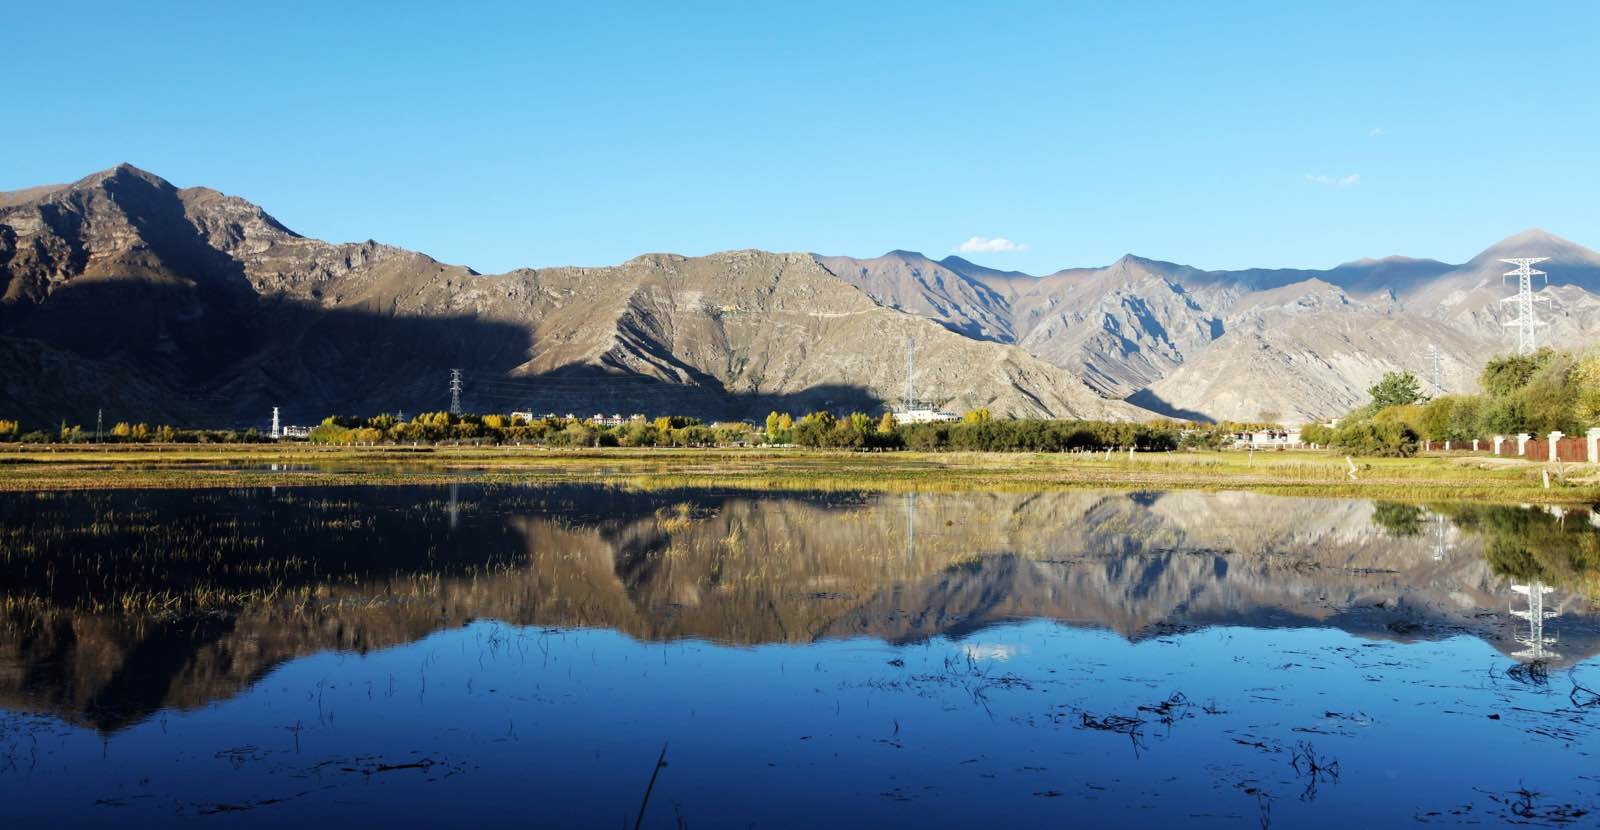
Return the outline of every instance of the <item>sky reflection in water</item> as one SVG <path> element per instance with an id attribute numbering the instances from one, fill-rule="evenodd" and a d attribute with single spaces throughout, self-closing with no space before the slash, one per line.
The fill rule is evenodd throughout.
<path id="1" fill-rule="evenodd" d="M 660 747 L 668 752 L 644 823 L 659 827 L 1037 823 L 1352 826 L 1507 819 L 1560 823 L 1600 801 L 1600 785 L 1586 772 L 1600 713 L 1581 686 L 1600 688 L 1592 596 L 1597 534 L 1590 514 L 1445 505 L 1418 507 L 1235 494 L 751 494 L 461 487 L 9 496 L 0 501 L 6 617 L 0 635 L 0 783 L 13 817 L 71 824 L 126 820 L 272 825 L 323 818 L 414 827 L 449 820 L 576 826 L 631 825 Z"/>

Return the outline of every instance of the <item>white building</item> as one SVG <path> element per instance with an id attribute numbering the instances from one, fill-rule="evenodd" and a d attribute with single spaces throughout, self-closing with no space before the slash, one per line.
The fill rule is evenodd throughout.
<path id="1" fill-rule="evenodd" d="M 895 407 L 891 410 L 898 424 L 910 424 L 950 422 L 960 421 L 960 415 L 937 408 L 928 402 L 918 401 L 912 401 L 907 404 Z"/>
<path id="2" fill-rule="evenodd" d="M 1300 429 L 1296 426 L 1286 429 L 1265 429 L 1248 432 L 1234 433 L 1235 445 L 1241 448 L 1268 449 L 1297 448 L 1302 446 Z"/>

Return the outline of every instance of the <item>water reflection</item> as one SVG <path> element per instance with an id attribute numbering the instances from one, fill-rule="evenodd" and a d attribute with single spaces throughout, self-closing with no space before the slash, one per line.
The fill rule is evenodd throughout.
<path id="1" fill-rule="evenodd" d="M 967 636 L 996 624 L 1033 617 L 1110 630 L 1134 642 L 1216 624 L 1264 629 L 1332 627 L 1369 639 L 1411 641 L 1469 634 L 1518 659 L 1565 666 L 1600 651 L 1590 599 L 1600 585 L 1600 537 L 1591 513 L 1466 505 L 1412 505 L 1271 497 L 1240 493 L 860 494 L 758 494 L 701 490 L 645 493 L 605 487 L 509 488 L 453 484 L 438 488 L 359 488 L 11 495 L 0 499 L 0 707 L 44 710 L 112 732 L 166 707 L 193 708 L 239 693 L 284 661 L 327 649 L 365 653 L 488 617 L 520 626 L 611 629 L 648 642 L 693 638 L 728 644 L 803 643 L 860 635 L 895 644 Z M 991 660 L 1003 654 L 975 642 L 970 647 Z"/>

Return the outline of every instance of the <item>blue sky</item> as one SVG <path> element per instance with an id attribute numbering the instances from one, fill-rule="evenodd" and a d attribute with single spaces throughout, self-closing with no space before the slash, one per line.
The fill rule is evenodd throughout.
<path id="1" fill-rule="evenodd" d="M 202 184 L 252 199 L 298 232 L 339 242 L 375 238 L 490 272 L 521 266 L 611 264 L 650 250 L 696 254 L 745 247 L 868 256 L 901 247 L 943 257 L 974 237 L 1011 240 L 1022 250 L 969 253 L 979 263 L 1034 272 L 1109 262 L 1126 251 L 1205 267 L 1328 266 L 1353 258 L 1399 253 L 1461 261 L 1500 238 L 1533 225 L 1600 247 L 1600 3 L 1399 3 L 897 3 L 257 4 L 20 3 L 8 10 L 6 127 L 0 130 L 0 190 L 69 180 L 126 160 L 185 186 Z"/>

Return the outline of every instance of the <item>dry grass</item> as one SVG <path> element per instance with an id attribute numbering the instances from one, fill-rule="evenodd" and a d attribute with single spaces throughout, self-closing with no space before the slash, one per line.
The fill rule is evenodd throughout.
<path id="1" fill-rule="evenodd" d="M 1500 502 L 1589 503 L 1600 501 L 1600 471 L 1589 465 L 1550 465 L 1551 488 L 1544 488 L 1541 473 L 1548 465 L 1502 459 L 1433 456 L 1411 459 L 1360 459 L 1357 480 L 1349 479 L 1344 457 L 1317 452 L 1245 453 L 1154 453 L 1137 455 L 1093 453 L 857 453 L 834 451 L 739 449 L 631 449 L 567 450 L 529 447 L 337 448 L 296 445 L 9 448 L 0 451 L 0 490 L 27 491 L 123 488 L 188 488 L 476 482 L 493 483 L 606 482 L 652 489 L 699 486 L 758 489 L 1002 491 L 1082 489 L 1239 489 L 1295 495 L 1347 496 L 1415 501 L 1446 499 Z"/>

